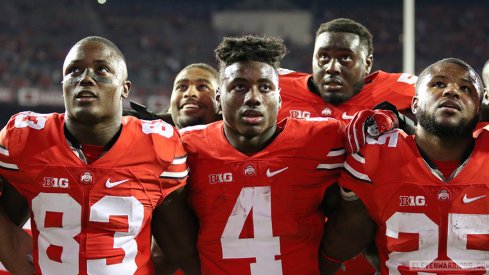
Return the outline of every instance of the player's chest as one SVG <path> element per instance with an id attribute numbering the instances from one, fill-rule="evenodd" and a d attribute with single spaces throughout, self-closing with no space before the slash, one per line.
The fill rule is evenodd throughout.
<path id="1" fill-rule="evenodd" d="M 458 183 L 441 183 L 437 181 L 427 179 L 423 180 L 418 178 L 416 181 L 408 181 L 392 182 L 392 184 L 385 184 L 374 189 L 373 197 L 376 211 L 373 212 L 379 220 L 393 222 L 392 217 L 398 213 L 403 213 L 404 216 L 412 215 L 425 217 L 438 224 L 445 222 L 454 213 L 459 213 L 475 215 L 482 214 L 489 214 L 489 182 L 484 183 L 468 181 L 463 184 Z"/>
<path id="2" fill-rule="evenodd" d="M 106 196 L 119 197 L 132 197 L 137 198 L 143 205 L 151 205 L 161 197 L 160 191 L 159 176 L 155 174 L 156 171 L 141 169 L 137 167 L 129 168 L 121 168 L 107 167 L 103 168 L 84 165 L 76 166 L 65 166 L 52 164 L 54 165 L 35 165 L 29 166 L 26 170 L 30 172 L 17 185 L 29 199 L 33 199 L 42 193 L 49 194 L 67 194 L 81 205 L 92 205 Z"/>
<path id="3" fill-rule="evenodd" d="M 265 159 L 229 160 L 200 160 L 189 157 L 188 161 L 190 170 L 191 183 L 193 187 L 206 189 L 215 188 L 219 189 L 223 186 L 228 186 L 224 188 L 242 188 L 248 186 L 257 186 L 280 185 L 284 186 L 293 185 L 302 185 L 309 186 L 319 184 L 329 175 L 327 171 L 321 170 L 321 161 L 318 159 L 296 158 L 284 157 Z"/>
<path id="4" fill-rule="evenodd" d="M 197 161 L 195 165 L 193 161 L 189 158 L 190 173 L 188 186 L 190 199 L 195 209 L 200 209 L 202 213 L 219 211 L 219 209 L 227 211 L 240 199 L 250 202 L 257 201 L 263 201 L 271 204 L 277 212 L 287 208 L 295 208 L 295 210 L 284 210 L 284 212 L 291 211 L 309 211 L 316 208 L 322 199 L 324 191 L 332 182 L 332 172 L 318 169 L 320 163 L 314 160 L 300 159 L 292 160 L 285 158 L 277 158 L 266 160 L 229 161 Z"/>

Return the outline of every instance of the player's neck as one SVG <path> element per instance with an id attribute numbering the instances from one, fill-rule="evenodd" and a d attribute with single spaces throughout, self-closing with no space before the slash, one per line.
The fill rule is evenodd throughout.
<path id="1" fill-rule="evenodd" d="M 120 130 L 122 122 L 121 123 L 121 118 L 112 120 L 108 122 L 102 123 L 98 123 L 90 124 L 77 122 L 76 120 L 65 117 L 65 124 L 66 128 L 75 139 L 81 144 L 87 144 L 99 146 L 104 146 L 108 144 Z"/>
<path id="2" fill-rule="evenodd" d="M 266 131 L 260 135 L 255 136 L 251 137 L 247 137 L 236 132 L 235 131 L 225 127 L 224 132 L 226 138 L 231 145 L 237 150 L 244 154 L 248 155 L 252 155 L 265 149 L 276 137 L 280 131 L 278 127 L 274 127 Z"/>
<path id="3" fill-rule="evenodd" d="M 454 137 L 445 137 L 441 138 L 428 132 L 421 127 L 416 127 L 415 140 L 418 147 L 424 154 L 424 155 L 433 160 L 442 161 L 453 161 L 457 160 L 462 161 L 467 155 L 468 151 L 472 149 L 474 144 L 474 140 L 470 132 L 470 135 Z"/>

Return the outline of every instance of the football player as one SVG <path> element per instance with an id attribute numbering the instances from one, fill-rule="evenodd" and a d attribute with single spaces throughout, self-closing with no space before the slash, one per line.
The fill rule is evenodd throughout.
<path id="1" fill-rule="evenodd" d="M 287 119 L 277 124 L 277 116 L 281 103 L 278 73 L 279 62 L 287 51 L 282 40 L 274 38 L 246 36 L 237 38 L 224 38 L 215 51 L 220 64 L 220 79 L 218 100 L 222 110 L 223 120 L 206 125 L 185 128 L 181 130 L 183 143 L 188 153 L 188 161 L 191 174 L 189 181 L 189 201 L 199 220 L 200 225 L 198 242 L 203 274 L 318 274 L 318 250 L 323 231 L 325 216 L 324 208 L 325 192 L 336 180 L 344 158 L 344 141 L 341 123 L 334 119 L 322 118 L 311 120 Z"/>
<path id="2" fill-rule="evenodd" d="M 379 103 L 385 101 L 392 102 L 402 113 L 409 113 L 411 100 L 414 95 L 414 85 L 416 77 L 406 73 L 388 73 L 381 71 L 370 73 L 373 63 L 373 51 L 372 34 L 361 24 L 350 19 L 338 18 L 322 24 L 317 31 L 312 62 L 313 75 L 309 74 L 284 70 L 280 73 L 280 82 L 282 101 L 282 107 L 278 114 L 279 121 L 286 117 L 304 118 L 311 117 L 333 117 L 346 123 L 352 119 L 355 113 L 364 109 L 370 109 Z"/>
<path id="3" fill-rule="evenodd" d="M 194 218 L 187 204 L 184 189 L 187 177 L 186 154 L 180 141 L 178 132 L 170 125 L 160 120 L 148 121 L 122 116 L 122 99 L 128 96 L 131 85 L 128 77 L 125 59 L 119 48 L 107 39 L 93 36 L 80 40 L 68 52 L 63 65 L 63 94 L 66 110 L 65 114 L 41 114 L 25 112 L 14 115 L 0 134 L 0 174 L 9 181 L 0 199 L 0 205 L 14 222 L 25 221 L 25 214 L 31 213 L 33 241 L 33 260 L 36 274 L 154 274 L 154 269 L 150 256 L 151 231 L 160 246 L 166 247 L 167 254 L 187 273 L 199 274 L 200 265 L 195 244 L 196 234 Z M 1 246 L 8 245 L 2 241 Z"/>
<path id="4" fill-rule="evenodd" d="M 317 30 L 312 61 L 312 68 L 313 74 L 282 70 L 279 78 L 282 98 L 282 107 L 279 112 L 278 120 L 288 117 L 300 118 L 317 117 L 333 117 L 345 123 L 349 122 L 357 112 L 366 109 L 371 109 L 381 102 L 388 101 L 404 114 L 411 118 L 410 107 L 411 101 L 414 94 L 414 85 L 417 78 L 411 74 L 403 73 L 389 73 L 382 71 L 371 72 L 374 59 L 373 55 L 374 51 L 372 34 L 365 26 L 353 20 L 344 18 L 339 18 L 321 24 Z M 346 274 L 374 274 L 374 269 L 368 265 L 362 257 L 358 257 L 355 263 L 346 263 Z M 410 132 L 414 129 L 408 124 L 402 128 Z"/>
<path id="5" fill-rule="evenodd" d="M 170 112 L 175 125 L 179 129 L 189 126 L 211 123 L 222 118 L 218 114 L 216 96 L 216 90 L 218 86 L 218 72 L 212 67 L 204 63 L 195 63 L 187 66 L 178 73 L 174 81 L 170 104 Z"/>
<path id="6" fill-rule="evenodd" d="M 354 209 L 349 215 L 332 217 L 328 223 L 326 233 L 338 243 L 323 242 L 322 251 L 326 256 L 342 261 L 360 249 L 356 231 L 376 226 L 375 242 L 379 251 L 381 274 L 484 274 L 487 270 L 487 262 L 489 258 L 488 229 L 487 225 L 489 198 L 488 184 L 489 180 L 488 168 L 489 132 L 487 127 L 473 133 L 477 121 L 484 89 L 480 76 L 466 63 L 456 58 L 447 58 L 428 66 L 419 76 L 416 86 L 416 94 L 412 102 L 412 110 L 418 121 L 414 135 L 408 135 L 399 130 L 387 132 L 375 138 L 370 137 L 360 151 L 348 156 L 340 180 L 345 209 Z"/>
<path id="7" fill-rule="evenodd" d="M 216 91 L 218 83 L 218 72 L 210 65 L 203 63 L 194 63 L 187 66 L 180 71 L 175 78 L 172 91 L 169 110 L 166 112 L 156 113 L 148 109 L 144 106 L 130 100 L 131 110 L 124 110 L 124 114 L 131 115 L 148 120 L 161 119 L 173 125 L 178 129 L 189 126 L 203 124 L 207 124 L 222 119 L 217 109 L 216 95 Z"/>
<path id="8" fill-rule="evenodd" d="M 216 92 L 218 85 L 219 76 L 217 71 L 210 65 L 203 63 L 193 63 L 182 69 L 176 76 L 174 81 L 170 104 L 170 110 L 166 113 L 155 115 L 152 119 L 159 117 L 174 124 L 177 129 L 195 125 L 206 124 L 222 119 L 217 109 Z M 174 274 L 175 270 L 174 264 L 164 255 L 157 245 L 153 245 L 153 261 L 158 274 Z M 149 111 L 143 108 L 142 113 Z"/>

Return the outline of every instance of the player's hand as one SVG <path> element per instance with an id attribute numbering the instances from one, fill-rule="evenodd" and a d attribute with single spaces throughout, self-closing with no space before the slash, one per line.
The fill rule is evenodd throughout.
<path id="1" fill-rule="evenodd" d="M 414 134 L 415 130 L 416 123 L 409 117 L 408 116 L 414 117 L 414 116 L 409 110 L 405 110 L 405 112 L 409 115 L 405 115 L 400 112 L 395 105 L 387 101 L 383 101 L 372 108 L 372 109 L 389 110 L 393 112 L 397 117 L 399 124 L 398 128 L 403 130 L 405 132 L 410 135 Z"/>
<path id="2" fill-rule="evenodd" d="M 366 136 L 376 137 L 381 134 L 397 128 L 399 124 L 397 116 L 391 110 L 362 110 L 364 111 L 357 112 L 346 128 L 347 140 L 346 148 L 349 153 L 357 153 L 362 148 L 366 141 Z"/>

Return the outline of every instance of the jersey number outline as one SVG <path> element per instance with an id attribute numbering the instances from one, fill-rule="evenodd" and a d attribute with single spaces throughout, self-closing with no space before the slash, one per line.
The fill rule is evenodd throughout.
<path id="1" fill-rule="evenodd" d="M 80 245 L 75 238 L 81 233 L 81 224 L 82 208 L 80 204 L 67 193 L 39 193 L 32 201 L 32 207 L 33 215 L 39 234 L 37 242 L 39 265 L 42 273 L 49 274 L 80 274 L 79 263 Z M 120 248 L 126 253 L 121 263 L 108 265 L 105 259 L 93 259 L 87 260 L 87 274 L 126 274 L 133 273 L 138 269 L 135 260 L 138 248 L 134 237 L 138 235 L 142 227 L 144 215 L 144 206 L 134 197 L 104 196 L 89 208 L 89 221 L 94 222 L 109 223 L 110 216 L 127 216 L 128 232 L 115 232 L 113 237 L 114 249 Z M 61 226 L 45 226 L 47 214 L 61 215 Z M 47 251 L 55 247 L 61 247 L 61 262 L 50 259 Z"/>
<path id="2" fill-rule="evenodd" d="M 397 78 L 397 82 L 408 83 L 406 84 L 414 85 L 417 81 L 418 77 L 414 75 L 407 73 L 402 73 L 398 79 Z"/>
<path id="3" fill-rule="evenodd" d="M 389 270 L 389 274 L 401 274 L 398 270 L 399 266 L 405 265 L 406 262 L 415 261 L 421 261 L 427 265 L 438 258 L 438 249 L 440 245 L 439 226 L 424 213 L 417 213 L 395 212 L 386 222 L 386 236 L 395 239 L 399 239 L 399 233 L 405 233 L 418 234 L 419 238 L 419 245 L 418 249 L 414 251 L 404 252 L 393 251 L 389 253 L 386 265 Z M 486 226 L 489 219 L 489 215 L 483 214 L 470 214 L 448 213 L 447 250 L 447 256 L 458 265 L 463 268 L 466 264 L 481 263 L 489 258 L 489 251 L 485 251 L 473 249 L 467 249 L 469 235 L 485 234 L 489 234 L 489 228 Z M 436 273 L 423 273 L 421 274 L 436 274 Z M 469 267 L 474 268 L 474 266 Z"/>

